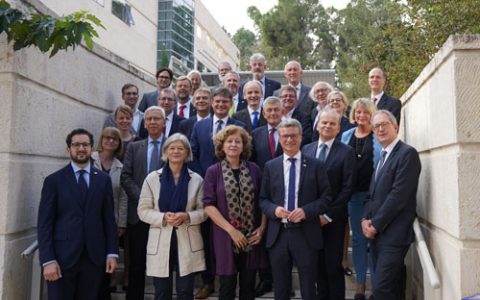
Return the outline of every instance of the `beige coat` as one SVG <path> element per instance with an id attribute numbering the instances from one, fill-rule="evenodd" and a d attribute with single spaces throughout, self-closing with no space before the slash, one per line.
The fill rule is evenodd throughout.
<path id="1" fill-rule="evenodd" d="M 164 222 L 164 213 L 160 212 L 158 204 L 158 200 L 160 193 L 160 183 L 159 176 L 163 170 L 161 169 L 149 174 L 146 178 L 142 187 L 137 211 L 140 219 L 144 222 L 150 224 L 149 234 L 147 247 L 146 272 L 148 276 L 161 277 L 165 278 L 169 276 L 169 262 L 170 244 L 173 227 Z M 185 212 L 189 213 L 190 220 L 188 224 L 184 223 L 176 229 L 178 249 L 179 271 L 179 276 L 184 276 L 194 272 L 205 270 L 205 259 L 203 241 L 200 230 L 200 224 L 206 220 L 207 216 L 203 209 L 202 196 L 203 198 L 203 179 L 197 174 L 190 170 L 188 171 L 191 178 L 188 185 L 188 200 Z"/>
<path id="2" fill-rule="evenodd" d="M 112 183 L 113 194 L 114 204 L 114 213 L 117 226 L 122 228 L 126 228 L 127 222 L 127 211 L 128 201 L 126 193 L 120 185 L 120 176 L 122 171 L 123 165 L 117 158 L 114 158 L 111 169 L 109 173 Z M 97 169 L 102 170 L 102 168 L 98 152 L 96 151 L 92 153 L 91 157 L 94 161 L 94 165 Z"/>

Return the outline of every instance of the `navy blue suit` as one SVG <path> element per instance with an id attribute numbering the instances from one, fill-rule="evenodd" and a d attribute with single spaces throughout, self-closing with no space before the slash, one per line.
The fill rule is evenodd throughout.
<path id="1" fill-rule="evenodd" d="M 245 128 L 250 135 L 254 129 L 253 126 L 248 109 L 246 108 L 244 109 L 239 111 L 235 113 L 232 117 L 233 118 L 240 121 L 246 125 Z M 257 128 L 261 126 L 263 126 L 267 124 L 267 122 L 263 115 L 262 110 L 259 112 Z"/>
<path id="2" fill-rule="evenodd" d="M 325 164 L 333 198 L 332 207 L 325 213 L 334 221 L 323 226 L 322 230 L 324 241 L 324 258 L 319 260 L 319 270 L 317 286 L 319 299 L 322 300 L 345 299 L 345 283 L 344 272 L 342 264 L 345 227 L 348 220 L 347 204 L 351 197 L 355 180 L 356 169 L 356 162 L 354 150 L 350 146 L 343 144 L 339 141 L 335 139 L 325 161 Z M 302 153 L 311 157 L 315 157 L 320 142 L 314 142 L 303 147 Z"/>
<path id="3" fill-rule="evenodd" d="M 400 125 L 401 115 L 401 108 L 402 106 L 401 101 L 396 98 L 395 98 L 384 93 L 376 105 L 378 110 L 383 109 L 390 111 L 395 117 L 397 121 L 397 124 Z"/>
<path id="4" fill-rule="evenodd" d="M 252 135 L 252 152 L 251 161 L 255 162 L 260 168 L 263 171 L 266 162 L 272 159 L 283 154 L 283 151 L 280 143 L 278 143 L 276 149 L 274 157 L 272 157 L 269 146 L 269 138 L 268 125 L 266 125 L 256 128 L 258 129 L 253 130 Z"/>
<path id="5" fill-rule="evenodd" d="M 213 142 L 212 138 L 213 134 L 213 116 L 210 117 L 197 122 L 194 127 L 191 137 L 191 144 L 193 157 L 193 161 L 190 166 L 192 169 L 203 177 L 208 167 L 212 165 L 218 161 L 215 155 L 215 151 Z M 245 129 L 245 124 L 242 122 L 229 117 L 226 125 L 237 125 Z"/>
<path id="6" fill-rule="evenodd" d="M 369 190 L 369 194 L 366 200 L 364 210 L 364 218 L 370 220 L 377 231 L 375 238 L 370 242 L 373 256 L 376 279 L 374 291 L 375 300 L 399 300 L 404 293 L 398 283 L 403 281 L 401 275 L 404 258 L 410 245 L 414 240 L 413 223 L 416 216 L 416 197 L 421 166 L 420 160 L 417 152 L 414 148 L 402 142 L 398 141 L 380 170 L 376 180 L 374 171 Z"/>
<path id="7" fill-rule="evenodd" d="M 263 100 L 270 96 L 272 96 L 275 91 L 281 88 L 281 83 L 277 81 L 269 79 L 270 78 L 265 77 L 265 92 L 263 96 Z M 251 80 L 246 80 L 248 81 L 243 82 L 239 88 L 238 95 L 238 99 L 245 99 L 243 96 L 243 91 L 244 85 Z"/>
<path id="8" fill-rule="evenodd" d="M 302 154 L 300 161 L 300 174 L 298 190 L 298 208 L 302 208 L 305 213 L 306 219 L 296 224 L 288 223 L 287 228 L 281 220 L 275 216 L 275 211 L 278 206 L 284 207 L 285 201 L 285 189 L 283 164 L 284 154 L 266 163 L 264 170 L 260 195 L 260 207 L 268 219 L 268 223 L 266 239 L 266 246 L 269 250 L 270 259 L 272 267 L 275 299 L 290 299 L 292 258 L 299 270 L 302 299 L 316 299 L 315 283 L 317 278 L 318 251 L 323 249 L 322 231 L 319 220 L 319 215 L 325 213 L 331 205 L 331 192 L 324 163 Z"/>
<path id="9" fill-rule="evenodd" d="M 43 185 L 38 215 L 38 222 L 37 226 L 40 260 L 41 265 L 51 261 L 58 261 L 63 277 L 55 282 L 49 282 L 49 299 L 67 299 L 71 296 L 80 294 L 86 296 L 93 295 L 91 299 L 96 299 L 101 280 L 97 284 L 93 278 L 97 278 L 97 273 L 100 269 L 100 279 L 102 278 L 107 254 L 118 254 L 118 246 L 114 213 L 112 185 L 110 178 L 107 174 L 91 166 L 88 192 L 86 199 L 82 199 L 81 191 L 71 165 L 69 165 L 46 177 Z M 93 273 L 85 276 L 93 282 L 90 282 L 73 278 L 73 287 L 69 279 L 69 272 L 90 264 L 99 268 L 93 268 Z M 76 280 L 80 280 L 80 284 L 75 287 Z M 88 286 L 81 286 L 82 281 Z"/>

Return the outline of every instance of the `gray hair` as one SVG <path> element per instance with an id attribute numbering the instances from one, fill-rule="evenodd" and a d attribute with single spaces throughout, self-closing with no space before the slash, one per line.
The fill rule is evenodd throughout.
<path id="1" fill-rule="evenodd" d="M 328 94 L 326 100 L 327 98 L 327 104 L 328 102 L 331 98 L 332 97 L 336 95 L 338 95 L 342 97 L 342 100 L 344 104 L 347 104 L 347 100 L 346 96 L 343 92 L 338 90 L 335 90 L 333 91 Z"/>
<path id="2" fill-rule="evenodd" d="M 186 162 L 192 161 L 193 159 L 192 151 L 191 146 L 187 137 L 184 135 L 180 133 L 175 133 L 165 140 L 162 147 L 162 158 L 164 161 L 168 161 L 168 158 L 166 152 L 168 148 L 172 143 L 177 142 L 181 142 L 183 146 L 184 146 L 188 153 L 187 155 Z"/>
<path id="3" fill-rule="evenodd" d="M 335 89 L 327 82 L 323 81 L 317 81 L 312 87 L 309 93 L 310 98 L 314 101 L 316 101 L 315 97 L 314 92 L 319 85 L 325 85 L 331 92 Z"/>
<path id="4" fill-rule="evenodd" d="M 303 133 L 302 125 L 301 124 L 298 120 L 292 118 L 288 118 L 284 120 L 279 124 L 278 129 L 285 128 L 289 128 L 294 127 L 298 128 L 300 135 L 304 134 Z"/>
<path id="5" fill-rule="evenodd" d="M 268 105 L 272 104 L 277 106 L 281 109 L 283 109 L 283 104 L 281 100 L 278 97 L 274 96 L 269 96 L 264 100 L 263 105 L 262 107 L 265 108 L 267 104 Z"/>
<path id="6" fill-rule="evenodd" d="M 163 93 L 167 93 L 173 95 L 173 96 L 175 99 L 176 100 L 177 95 L 175 90 L 173 88 L 168 87 L 161 89 L 161 90 L 157 99 L 158 100 L 162 94 Z M 190 81 L 188 78 L 186 79 Z M 191 86 L 191 83 L 190 84 Z"/>
<path id="7" fill-rule="evenodd" d="M 228 74 L 232 74 L 235 75 L 235 78 L 236 76 L 239 82 L 240 85 L 240 76 L 238 72 L 234 71 L 228 71 L 224 76 L 222 82 L 222 83 L 226 81 L 226 78 Z"/>
<path id="8" fill-rule="evenodd" d="M 398 125 L 397 121 L 395 117 L 390 111 L 383 109 L 382 109 L 374 112 L 371 117 L 371 122 L 373 126 L 373 120 L 375 116 L 381 114 L 386 115 L 391 123 L 397 127 L 398 127 Z"/>
<path id="9" fill-rule="evenodd" d="M 246 93 L 247 87 L 250 87 L 252 85 L 257 85 L 258 88 L 259 86 L 261 93 L 262 91 L 262 96 L 263 94 L 262 83 L 261 85 L 260 81 L 256 80 L 251 80 L 247 82 L 244 84 L 243 91 L 244 96 Z"/>
<path id="10" fill-rule="evenodd" d="M 166 116 L 165 118 L 165 113 L 164 109 L 159 106 L 151 106 L 149 107 L 145 110 L 144 115 L 146 117 L 148 112 L 151 111 L 159 111 L 161 114 L 164 120 L 165 120 Z"/>
<path id="11" fill-rule="evenodd" d="M 338 118 L 338 125 L 340 125 L 341 119 L 342 117 L 336 110 L 329 107 L 325 107 L 318 115 L 316 120 L 316 124 L 318 124 L 320 120 L 320 118 L 324 115 L 332 115 Z"/>
<path id="12" fill-rule="evenodd" d="M 250 65 L 253 61 L 257 61 L 258 60 L 263 62 L 263 64 L 266 64 L 266 60 L 264 55 L 260 53 L 253 53 L 249 60 Z"/>

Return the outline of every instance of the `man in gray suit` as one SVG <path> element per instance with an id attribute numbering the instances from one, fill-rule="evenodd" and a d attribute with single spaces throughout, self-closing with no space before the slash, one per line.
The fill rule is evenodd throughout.
<path id="1" fill-rule="evenodd" d="M 297 99 L 297 106 L 301 112 L 305 113 L 308 116 L 310 116 L 316 104 L 310 97 L 309 94 L 312 87 L 305 85 L 301 82 L 303 74 L 303 70 L 300 63 L 298 61 L 292 60 L 287 63 L 284 68 L 284 76 L 287 80 L 289 85 L 296 89 Z M 278 97 L 280 90 L 274 91 L 274 95 Z"/>
<path id="2" fill-rule="evenodd" d="M 173 79 L 173 71 L 168 68 L 160 68 L 156 73 L 156 82 L 158 88 L 154 91 L 148 93 L 144 93 L 142 98 L 138 107 L 140 111 L 144 112 L 148 107 L 157 105 L 157 100 L 161 90 L 166 87 L 170 87 Z"/>
<path id="3" fill-rule="evenodd" d="M 156 106 L 152 106 L 145 110 L 144 118 L 145 122 L 145 127 L 148 133 L 148 138 L 134 143 L 130 143 L 125 154 L 124 163 L 121 176 L 121 184 L 128 197 L 128 204 L 127 229 L 130 257 L 130 262 L 128 276 L 129 285 L 126 299 L 131 300 L 144 299 L 146 252 L 148 237 L 149 225 L 139 220 L 137 209 L 140 192 L 144 180 L 149 173 L 158 169 L 161 167 L 161 148 L 164 140 L 165 114 L 162 108 Z"/>

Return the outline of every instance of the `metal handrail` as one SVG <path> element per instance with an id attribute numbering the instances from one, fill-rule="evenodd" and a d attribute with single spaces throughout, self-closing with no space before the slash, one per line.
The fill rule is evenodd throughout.
<path id="1" fill-rule="evenodd" d="M 426 243 L 417 218 L 414 220 L 413 228 L 415 233 L 416 241 L 416 247 L 421 264 L 423 269 L 427 275 L 430 285 L 433 289 L 437 289 L 440 287 L 440 283 L 438 274 L 435 268 L 432 260 Z"/>
<path id="2" fill-rule="evenodd" d="M 38 241 L 36 240 L 31 244 L 21 253 L 21 257 L 24 259 L 27 259 L 33 255 L 38 248 Z"/>

